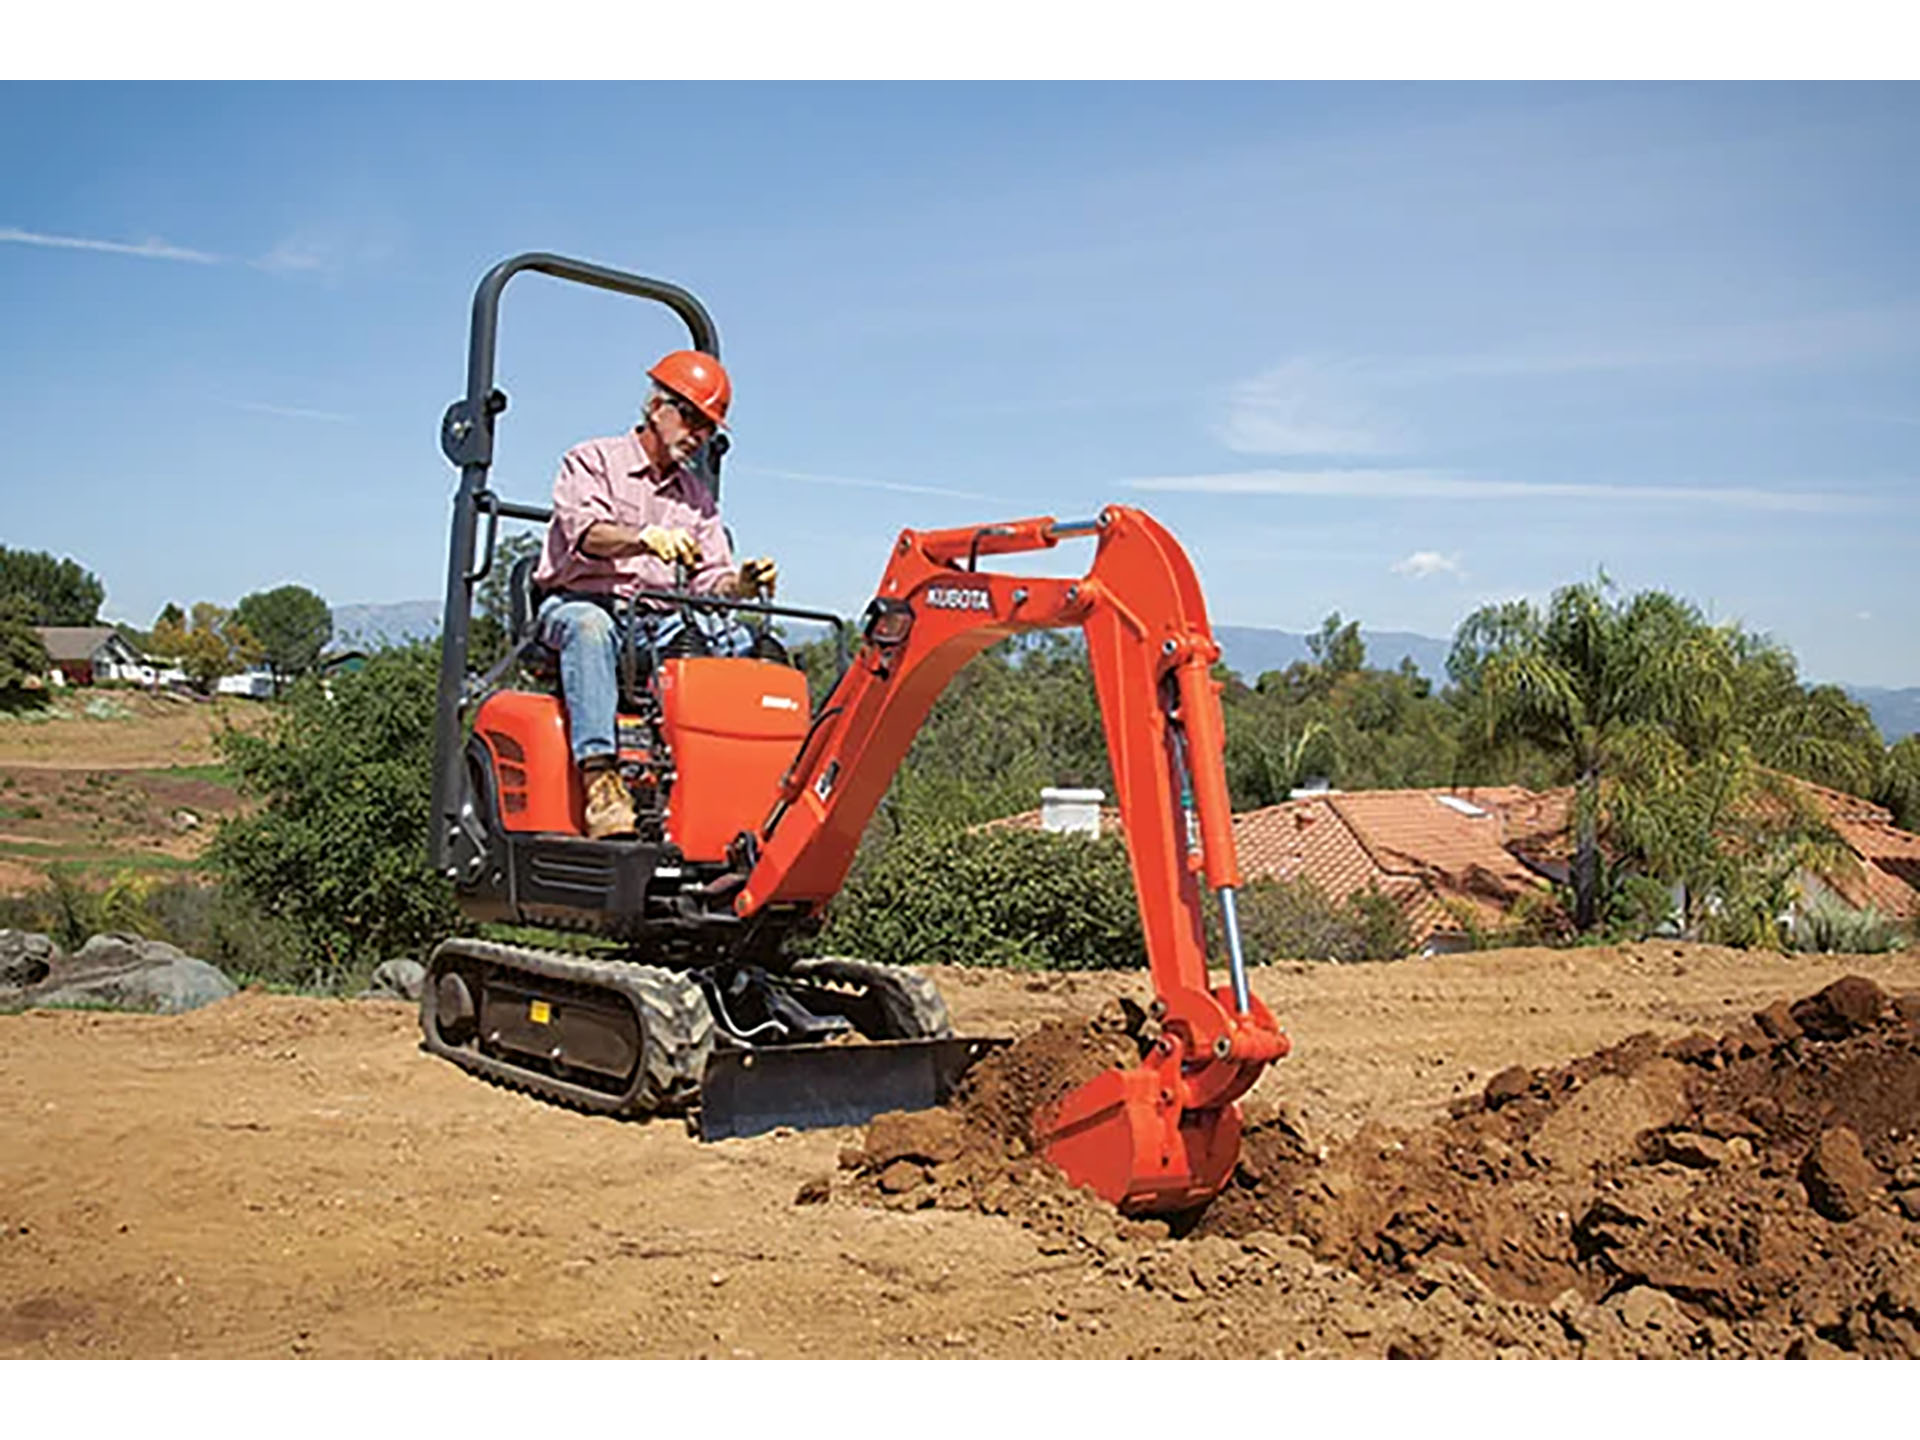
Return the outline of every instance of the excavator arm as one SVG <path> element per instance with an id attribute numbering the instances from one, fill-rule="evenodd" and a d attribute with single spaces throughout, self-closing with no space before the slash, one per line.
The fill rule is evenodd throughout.
<path id="1" fill-rule="evenodd" d="M 1033 630 L 1080 626 L 1085 633 L 1146 940 L 1160 1034 L 1141 1067 L 1110 1071 L 1046 1108 L 1035 1120 L 1036 1146 L 1073 1179 L 1131 1212 L 1166 1212 L 1204 1203 L 1226 1182 L 1238 1153 L 1238 1099 L 1290 1044 L 1248 986 L 1234 903 L 1240 883 L 1223 762 L 1224 728 L 1212 666 L 1219 657 L 1190 560 L 1168 531 L 1142 511 L 1113 505 L 1093 521 L 1062 523 L 1047 516 L 973 528 L 901 533 L 867 615 L 863 645 L 819 715 L 785 777 L 734 908 L 743 916 L 798 910 L 817 915 L 842 885 L 863 831 L 935 700 L 966 661 L 1003 638 Z M 1094 565 L 1078 580 L 1007 575 L 979 569 L 982 557 L 1046 549 L 1081 534 L 1098 537 Z M 1211 989 L 1200 888 L 1203 882 L 1219 896 L 1230 983 Z"/>

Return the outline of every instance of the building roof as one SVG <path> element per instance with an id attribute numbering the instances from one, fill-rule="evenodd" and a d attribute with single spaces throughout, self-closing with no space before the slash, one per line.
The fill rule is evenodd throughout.
<path id="1" fill-rule="evenodd" d="M 102 647 L 116 640 L 131 654 L 135 653 L 112 626 L 67 627 L 63 626 L 34 626 L 53 663 L 91 662 Z"/>
<path id="2" fill-rule="evenodd" d="M 1502 808 L 1530 794 L 1519 786 L 1472 789 L 1333 791 L 1294 799 L 1234 817 L 1235 840 L 1243 871 L 1248 878 L 1309 879 L 1336 901 L 1376 886 L 1401 908 L 1419 941 L 1467 930 L 1468 922 L 1491 929 L 1503 923 L 1509 907 L 1525 894 L 1545 892 L 1546 884 L 1505 848 Z"/>
<path id="3" fill-rule="evenodd" d="M 1533 796 L 1521 786 L 1468 789 L 1326 791 L 1233 816 L 1236 853 L 1245 879 L 1308 879 L 1336 903 L 1375 886 L 1403 911 L 1417 941 L 1465 933 L 1467 919 L 1490 930 L 1504 923 L 1510 905 L 1523 894 L 1547 890 L 1544 882 L 1504 848 L 1503 808 Z M 1040 829 L 1042 813 L 1037 810 L 985 823 L 978 829 Z M 1125 834 L 1117 808 L 1102 807 L 1102 834 Z"/>

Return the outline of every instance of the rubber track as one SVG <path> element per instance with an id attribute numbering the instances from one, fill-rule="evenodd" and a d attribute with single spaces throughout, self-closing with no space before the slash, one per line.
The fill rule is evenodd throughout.
<path id="1" fill-rule="evenodd" d="M 793 960 L 789 973 L 800 979 L 857 985 L 875 994 L 892 1033 L 872 1039 L 942 1039 L 954 1036 L 950 1014 L 932 978 L 914 969 L 849 957 L 812 957 Z"/>
<path id="2" fill-rule="evenodd" d="M 660 968 L 468 939 L 447 940 L 432 953 L 422 994 L 420 1018 L 425 1048 L 483 1079 L 591 1113 L 636 1116 L 684 1110 L 696 1104 L 715 1034 L 714 1019 L 697 985 L 686 976 Z M 515 973 L 617 994 L 636 1010 L 641 1034 L 641 1059 L 634 1081 L 623 1094 L 576 1084 L 461 1046 L 450 1046 L 438 1036 L 435 1013 L 438 977 L 458 958 Z"/>

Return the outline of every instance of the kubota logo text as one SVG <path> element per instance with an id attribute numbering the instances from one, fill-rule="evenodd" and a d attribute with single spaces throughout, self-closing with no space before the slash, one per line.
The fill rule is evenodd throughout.
<path id="1" fill-rule="evenodd" d="M 978 611 L 992 613 L 991 593 L 984 589 L 943 586 L 929 589 L 925 594 L 925 603 L 931 608 Z"/>

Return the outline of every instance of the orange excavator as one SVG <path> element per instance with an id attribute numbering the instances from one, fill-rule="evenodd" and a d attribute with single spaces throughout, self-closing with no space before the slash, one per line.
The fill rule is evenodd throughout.
<path id="1" fill-rule="evenodd" d="M 554 255 L 528 253 L 496 265 L 475 292 L 466 395 L 445 414 L 442 448 L 463 473 L 454 508 L 436 724 L 433 857 L 470 919 L 599 937 L 586 948 L 554 950 L 495 940 L 449 939 L 432 954 L 420 1009 L 425 1048 L 480 1076 L 583 1109 L 621 1116 L 684 1111 L 707 1140 L 790 1127 L 858 1124 L 884 1111 L 935 1106 L 998 1040 L 958 1037 L 931 979 L 912 968 L 799 953 L 846 878 L 862 833 L 934 701 L 965 662 L 1003 638 L 1076 625 L 1085 633 L 1148 950 L 1158 1036 L 1138 1067 L 1112 1068 L 1034 1117 L 1035 1146 L 1070 1178 L 1134 1215 L 1192 1210 L 1220 1192 L 1239 1155 L 1239 1099 L 1290 1043 L 1248 983 L 1234 905 L 1240 881 L 1230 824 L 1213 641 L 1193 565 L 1170 533 L 1143 511 L 1116 505 L 1085 521 L 1041 517 L 900 535 L 858 626 L 828 612 L 668 590 L 640 592 L 622 653 L 618 760 L 641 819 L 636 836 L 590 840 L 558 696 L 499 683 L 515 669 L 552 680 L 553 663 L 536 639 L 526 560 L 511 575 L 513 647 L 486 677 L 468 676 L 469 621 L 475 589 L 493 564 L 499 519 L 546 520 L 547 509 L 505 501 L 488 487 L 495 423 L 507 400 L 492 384 L 499 300 L 507 280 L 526 270 L 666 304 L 687 323 L 693 348 L 719 358 L 718 336 L 704 306 L 678 286 Z M 837 681 L 816 700 L 772 628 L 775 619 L 832 626 L 841 662 Z M 996 573 L 981 562 L 1079 539 L 1095 543 L 1092 566 L 1077 580 Z M 1210 984 L 1201 887 L 1217 894 L 1229 983 Z M 693 462 L 717 497 L 726 437 L 721 434 Z M 684 623 L 663 647 L 644 617 L 676 610 Z"/>

